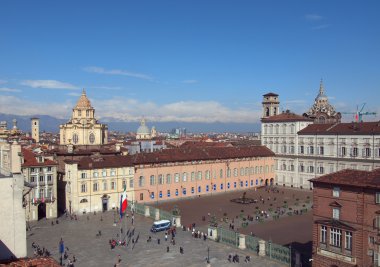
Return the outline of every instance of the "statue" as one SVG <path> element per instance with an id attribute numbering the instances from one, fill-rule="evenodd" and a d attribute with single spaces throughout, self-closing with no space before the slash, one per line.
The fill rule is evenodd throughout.
<path id="1" fill-rule="evenodd" d="M 172 211 L 172 214 L 176 216 L 179 216 L 180 215 L 180 211 L 177 205 L 175 205 Z"/>

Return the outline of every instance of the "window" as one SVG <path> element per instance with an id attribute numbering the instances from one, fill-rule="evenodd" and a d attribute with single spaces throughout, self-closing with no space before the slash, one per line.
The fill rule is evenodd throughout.
<path id="1" fill-rule="evenodd" d="M 340 195 L 340 188 L 338 187 L 334 187 L 333 190 L 333 197 L 339 197 Z"/>
<path id="2" fill-rule="evenodd" d="M 318 172 L 319 174 L 323 174 L 324 172 L 324 167 L 323 166 L 319 166 L 318 168 Z"/>
<path id="3" fill-rule="evenodd" d="M 105 181 L 103 181 L 103 191 L 106 191 L 107 189 L 107 182 Z"/>
<path id="4" fill-rule="evenodd" d="M 98 172 L 96 171 L 94 171 L 93 175 L 94 177 L 98 177 Z"/>
<path id="5" fill-rule="evenodd" d="M 352 250 L 352 232 L 346 231 L 345 234 L 345 249 L 348 250 Z"/>
<path id="6" fill-rule="evenodd" d="M 47 175 L 47 179 L 49 183 L 50 182 L 52 181 L 52 175 Z"/>
<path id="7" fill-rule="evenodd" d="M 327 227 L 325 226 L 321 226 L 321 231 L 320 242 L 322 243 L 326 243 L 327 237 Z"/>
<path id="8" fill-rule="evenodd" d="M 144 197 L 144 194 L 142 193 L 140 193 L 140 201 L 143 201 Z"/>
<path id="9" fill-rule="evenodd" d="M 31 176 L 30 179 L 31 183 L 34 183 L 36 181 L 36 177 L 35 176 Z"/>
<path id="10" fill-rule="evenodd" d="M 87 189 L 86 184 L 81 184 L 81 192 L 84 193 L 88 190 Z"/>
<path id="11" fill-rule="evenodd" d="M 178 196 L 179 192 L 177 188 L 175 191 L 175 195 Z"/>
<path id="12" fill-rule="evenodd" d="M 31 168 L 31 173 L 34 173 L 35 172 L 35 168 Z"/>
<path id="13" fill-rule="evenodd" d="M 155 185 L 155 177 L 156 176 L 152 175 L 150 177 L 150 185 Z"/>
<path id="14" fill-rule="evenodd" d="M 374 244 L 375 242 L 375 238 L 373 236 L 369 236 L 368 239 L 368 243 L 370 244 Z"/>
<path id="15" fill-rule="evenodd" d="M 220 169 L 220 178 L 223 178 L 223 169 Z"/>
<path id="16" fill-rule="evenodd" d="M 330 233 L 330 245 L 337 247 L 341 247 L 342 240 L 341 239 L 342 231 L 339 229 L 335 228 L 331 228 Z"/>
<path id="17" fill-rule="evenodd" d="M 115 190 L 115 183 L 113 180 L 111 183 L 111 190 Z"/>
<path id="18" fill-rule="evenodd" d="M 191 172 L 191 181 L 194 181 L 195 179 L 195 172 Z"/>
<path id="19" fill-rule="evenodd" d="M 47 170 L 49 172 L 53 171 L 52 170 L 52 167 L 48 167 Z"/>
<path id="20" fill-rule="evenodd" d="M 341 147 L 341 156 L 346 156 L 346 147 Z"/>
<path id="21" fill-rule="evenodd" d="M 188 173 L 184 172 L 182 178 L 183 183 L 184 182 L 187 182 L 187 174 Z"/>
<path id="22" fill-rule="evenodd" d="M 116 172 L 115 169 L 111 169 L 110 176 L 115 176 Z"/>
<path id="23" fill-rule="evenodd" d="M 309 166 L 309 173 L 314 173 L 314 166 Z"/>
<path id="24" fill-rule="evenodd" d="M 198 180 L 202 180 L 202 172 L 200 171 L 198 171 Z"/>
<path id="25" fill-rule="evenodd" d="M 163 175 L 161 174 L 159 175 L 158 176 L 158 184 L 162 185 L 164 182 Z"/>
<path id="26" fill-rule="evenodd" d="M 234 168 L 234 177 L 237 177 L 238 175 L 238 169 L 236 168 Z"/>
<path id="27" fill-rule="evenodd" d="M 208 179 L 206 180 L 210 179 L 210 171 L 208 170 L 206 170 L 205 175 L 205 179 Z"/>
<path id="28" fill-rule="evenodd" d="M 227 177 L 231 177 L 231 169 L 229 168 L 227 168 Z"/>
<path id="29" fill-rule="evenodd" d="M 371 148 L 365 148 L 364 152 L 364 156 L 367 157 L 371 157 Z"/>
<path id="30" fill-rule="evenodd" d="M 244 176 L 244 168 L 240 168 L 240 176 Z"/>
<path id="31" fill-rule="evenodd" d="M 42 182 L 44 181 L 44 176 L 39 176 L 39 181 Z"/>
<path id="32" fill-rule="evenodd" d="M 102 176 L 105 177 L 107 176 L 107 171 L 106 170 L 102 170 Z"/>
<path id="33" fill-rule="evenodd" d="M 324 155 L 324 147 L 322 146 L 320 147 L 319 148 L 319 155 Z"/>
<path id="34" fill-rule="evenodd" d="M 84 179 L 86 178 L 86 173 L 81 173 L 81 178 Z"/>
<path id="35" fill-rule="evenodd" d="M 246 167 L 245 170 L 245 175 L 248 176 L 249 174 L 249 168 Z"/>
<path id="36" fill-rule="evenodd" d="M 135 187 L 134 186 L 134 182 L 133 178 L 129 180 L 130 185 L 128 186 L 131 188 Z"/>
<path id="37" fill-rule="evenodd" d="M 356 157 L 358 156 L 358 148 L 357 147 L 353 147 L 352 150 L 351 156 Z"/>
<path id="38" fill-rule="evenodd" d="M 314 147 L 313 146 L 309 146 L 309 154 L 312 155 L 314 154 Z"/>
<path id="39" fill-rule="evenodd" d="M 338 208 L 333 208 L 333 219 L 339 220 L 340 214 L 340 209 Z"/>
<path id="40" fill-rule="evenodd" d="M 95 141 L 95 137 L 94 133 L 90 133 L 89 138 L 90 145 L 91 143 L 92 145 Z"/>
<path id="41" fill-rule="evenodd" d="M 144 176 L 140 176 L 139 179 L 139 187 L 143 187 L 144 185 Z"/>
<path id="42" fill-rule="evenodd" d="M 300 171 L 300 172 L 304 172 L 304 165 L 301 163 L 299 167 Z"/>
<path id="43" fill-rule="evenodd" d="M 98 191 L 98 183 L 94 183 L 93 186 L 93 190 L 94 192 Z"/>
<path id="44" fill-rule="evenodd" d="M 81 110 L 78 110 L 78 116 L 81 116 Z"/>
<path id="45" fill-rule="evenodd" d="M 167 196 L 170 197 L 171 193 L 170 195 L 170 190 L 167 190 Z"/>
<path id="46" fill-rule="evenodd" d="M 178 183 L 179 181 L 179 173 L 175 173 L 175 183 Z"/>
<path id="47" fill-rule="evenodd" d="M 88 111 L 90 110 L 86 110 L 86 117 L 89 117 L 90 112 Z"/>
<path id="48" fill-rule="evenodd" d="M 171 183 L 171 175 L 169 174 L 167 174 L 166 179 L 166 183 L 169 184 Z"/>
<path id="49" fill-rule="evenodd" d="M 376 204 L 380 204 L 380 192 L 376 192 L 375 198 L 375 202 Z"/>
<path id="50" fill-rule="evenodd" d="M 74 140 L 72 140 L 74 144 L 77 144 L 79 140 L 79 139 L 78 135 L 74 133 L 72 139 Z"/>

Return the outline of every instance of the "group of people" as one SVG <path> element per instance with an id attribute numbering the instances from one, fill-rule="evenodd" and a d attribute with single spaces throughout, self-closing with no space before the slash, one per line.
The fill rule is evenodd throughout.
<path id="1" fill-rule="evenodd" d="M 239 263 L 239 255 L 237 254 L 231 255 L 233 254 L 229 254 L 228 259 L 229 262 L 235 263 Z M 244 260 L 246 262 L 244 263 L 249 263 L 251 259 L 251 257 L 250 256 L 246 256 Z"/>
<path id="2" fill-rule="evenodd" d="M 46 249 L 44 248 L 46 247 L 42 247 L 42 249 L 34 242 L 32 242 L 32 247 L 34 250 L 34 256 L 38 257 L 39 256 L 44 256 L 48 257 L 52 254 Z"/>

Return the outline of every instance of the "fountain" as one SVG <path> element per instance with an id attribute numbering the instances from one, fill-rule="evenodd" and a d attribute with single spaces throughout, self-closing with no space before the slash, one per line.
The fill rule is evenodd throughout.
<path id="1" fill-rule="evenodd" d="M 256 199 L 248 198 L 246 196 L 246 192 L 244 192 L 242 197 L 240 198 L 232 199 L 229 201 L 234 202 L 240 204 L 247 204 L 256 203 L 257 201 Z"/>

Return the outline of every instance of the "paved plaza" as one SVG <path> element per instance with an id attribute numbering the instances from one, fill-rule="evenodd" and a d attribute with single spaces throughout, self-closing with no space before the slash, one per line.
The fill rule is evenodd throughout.
<path id="1" fill-rule="evenodd" d="M 120 224 L 114 225 L 115 212 L 110 212 L 78 216 L 78 220 L 63 217 L 58 219 L 60 223 L 52 225 L 50 220 L 42 220 L 38 222 L 30 223 L 31 229 L 27 234 L 28 256 L 33 258 L 32 242 L 49 250 L 54 258 L 59 262 L 59 242 L 61 237 L 64 241 L 65 247 L 68 247 L 69 259 L 76 258 L 75 266 L 113 266 L 117 263 L 119 254 L 121 261 L 119 266 L 198 266 L 206 266 L 207 251 L 209 247 L 211 266 L 259 266 L 264 267 L 284 265 L 256 255 L 250 251 L 233 248 L 210 240 L 196 239 L 192 237 L 190 232 L 177 229 L 177 234 L 175 238 L 176 244 L 172 245 L 169 241 L 165 242 L 164 232 L 153 234 L 149 232 L 153 220 L 139 215 L 135 215 L 135 221 L 134 240 L 139 239 L 133 245 L 131 241 L 127 246 L 117 246 L 111 250 L 109 240 L 116 237 L 120 232 Z M 240 257 L 240 263 L 231 263 L 227 261 L 229 253 L 237 253 Z M 130 216 L 126 221 L 124 233 L 132 229 Z M 251 256 L 251 263 L 245 263 L 243 259 L 247 255 Z M 179 249 L 182 245 L 185 254 L 180 254 Z M 147 242 L 149 234 L 152 238 L 152 242 Z M 102 236 L 96 236 L 100 229 Z M 159 245 L 157 239 L 161 240 Z M 166 251 L 169 245 L 169 252 Z"/>

